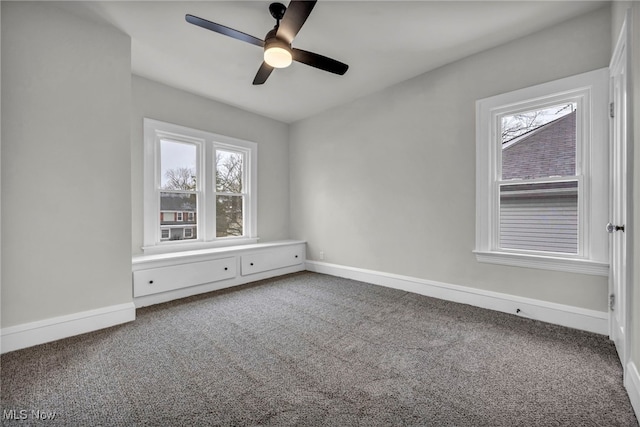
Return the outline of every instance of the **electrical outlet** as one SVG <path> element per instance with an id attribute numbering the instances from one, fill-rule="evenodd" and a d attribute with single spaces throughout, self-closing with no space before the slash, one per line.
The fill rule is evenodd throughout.
<path id="1" fill-rule="evenodd" d="M 324 260 L 324 251 L 320 251 L 319 254 L 319 258 L 320 260 Z"/>

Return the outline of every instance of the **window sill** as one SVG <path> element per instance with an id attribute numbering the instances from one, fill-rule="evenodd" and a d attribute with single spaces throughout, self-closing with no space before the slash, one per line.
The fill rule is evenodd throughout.
<path id="1" fill-rule="evenodd" d="M 203 261 L 241 254 L 264 249 L 304 244 L 304 241 L 292 240 L 283 240 L 271 242 L 248 244 L 240 244 L 229 246 L 208 248 L 152 254 L 134 255 L 132 259 L 133 270 L 171 266 L 179 264 Z"/>
<path id="2" fill-rule="evenodd" d="M 473 251 L 478 262 L 539 269 L 602 276 L 609 276 L 609 264 L 590 260 L 582 259 L 561 258 L 557 257 L 499 252 L 477 251 Z"/>
<path id="3" fill-rule="evenodd" d="M 179 241 L 179 243 L 162 243 L 157 245 L 141 247 L 145 255 L 165 254 L 182 253 L 180 252 L 203 250 L 228 247 L 233 246 L 238 246 L 254 244 L 258 243 L 259 238 L 226 238 L 228 239 L 211 242 L 207 242 L 197 241 L 195 242 Z"/>

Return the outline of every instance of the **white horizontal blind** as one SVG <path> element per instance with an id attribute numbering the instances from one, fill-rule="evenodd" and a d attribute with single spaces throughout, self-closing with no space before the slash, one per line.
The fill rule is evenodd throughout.
<path id="1" fill-rule="evenodd" d="M 500 210 L 500 231 L 499 235 L 501 248 L 574 254 L 578 254 L 578 199 L 577 194 L 560 195 L 537 197 L 501 197 Z"/>

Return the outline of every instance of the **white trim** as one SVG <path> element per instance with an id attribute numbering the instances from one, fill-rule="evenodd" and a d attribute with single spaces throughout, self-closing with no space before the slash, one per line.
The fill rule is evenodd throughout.
<path id="1" fill-rule="evenodd" d="M 258 244 L 259 238 L 230 237 L 225 238 L 220 238 L 215 241 L 206 242 L 187 240 L 176 241 L 170 245 L 165 246 L 166 240 L 156 245 L 142 247 L 145 255 L 166 254 L 178 253 L 191 251 L 215 249 L 216 248 L 239 247 L 246 245 L 251 245 Z"/>
<path id="2" fill-rule="evenodd" d="M 631 33 L 629 25 L 631 18 L 631 9 L 627 9 L 609 65 L 609 105 L 614 107 L 614 117 L 609 116 L 610 130 L 609 134 L 610 156 L 610 164 L 609 189 L 610 193 L 608 217 L 609 223 L 622 224 L 629 230 L 634 230 L 633 223 L 633 133 L 632 126 L 633 120 L 632 103 L 629 97 L 632 71 L 631 44 Z M 614 306 L 611 310 L 610 335 L 615 345 L 623 367 L 629 366 L 626 362 L 630 360 L 633 337 L 631 322 L 632 318 L 633 258 L 633 233 L 610 233 L 609 245 L 611 264 L 608 293 L 614 300 Z M 626 151 L 620 152 L 623 147 Z"/>
<path id="3" fill-rule="evenodd" d="M 135 305 L 130 302 L 51 318 L 4 328 L 0 332 L 0 353 L 4 353 L 53 341 L 105 328 L 135 320 Z"/>
<path id="4" fill-rule="evenodd" d="M 400 275 L 315 261 L 306 261 L 306 268 L 310 271 L 351 279 L 402 290 L 423 295 L 493 310 L 559 325 L 605 335 L 608 335 L 608 312 L 603 312 L 506 294 Z"/>
<path id="5" fill-rule="evenodd" d="M 144 189 L 143 208 L 144 223 L 142 252 L 151 254 L 156 253 L 188 250 L 246 243 L 254 243 L 258 241 L 257 218 L 258 187 L 257 182 L 258 144 L 254 142 L 235 138 L 147 118 L 143 119 L 144 140 L 144 176 L 143 185 Z M 197 145 L 197 190 L 187 194 L 196 194 L 198 198 L 197 216 L 198 224 L 197 238 L 184 246 L 183 241 L 162 240 L 160 236 L 159 212 L 160 204 L 158 193 L 165 191 L 160 189 L 160 141 L 166 139 Z M 243 168 L 245 189 L 243 194 L 244 206 L 244 236 L 217 238 L 216 234 L 215 213 L 215 187 L 214 166 L 215 151 L 219 148 L 244 154 Z M 183 212 L 178 212 L 182 217 L 181 221 L 175 218 L 175 222 L 184 222 Z M 232 244 L 223 241 L 233 239 Z"/>
<path id="6" fill-rule="evenodd" d="M 295 240 L 284 240 L 262 243 L 246 244 L 195 250 L 154 254 L 134 255 L 132 258 L 132 270 L 136 271 L 144 269 L 170 266 L 183 263 L 204 261 L 214 258 L 220 258 L 230 256 L 240 255 L 257 250 L 266 250 L 273 248 L 296 245 L 305 244 L 305 241 Z"/>
<path id="7" fill-rule="evenodd" d="M 543 268 L 549 270 L 608 277 L 609 273 L 609 264 L 583 259 L 575 259 L 559 257 L 531 255 L 529 254 L 525 255 L 518 253 L 496 252 L 473 251 L 478 262 L 497 264 L 528 268 Z"/>
<path id="8" fill-rule="evenodd" d="M 604 275 L 603 265 L 608 264 L 608 237 L 602 228 L 607 221 L 608 175 L 607 114 L 608 68 L 597 70 L 490 97 L 476 101 L 476 243 L 475 252 L 482 255 L 477 257 L 478 261 L 521 266 L 589 274 Z M 577 147 L 576 176 L 584 178 L 580 181 L 579 210 L 579 244 L 578 257 L 549 253 L 545 258 L 525 252 L 518 252 L 521 256 L 516 265 L 513 257 L 501 255 L 506 251 L 499 248 L 498 241 L 499 224 L 497 212 L 499 212 L 498 175 L 500 168 L 500 146 L 496 146 L 498 118 L 503 114 L 551 105 L 570 100 L 579 104 L 578 111 L 583 112 L 577 118 L 577 129 L 581 143 Z M 564 262 L 548 262 L 551 257 Z M 485 256 L 491 252 L 497 252 L 496 256 Z M 523 265 L 524 257 L 529 257 Z"/>
<path id="9" fill-rule="evenodd" d="M 624 371 L 624 385 L 628 394 L 630 401 L 636 416 L 640 418 L 640 375 L 636 366 L 633 361 L 629 361 L 626 365 L 626 369 Z"/>

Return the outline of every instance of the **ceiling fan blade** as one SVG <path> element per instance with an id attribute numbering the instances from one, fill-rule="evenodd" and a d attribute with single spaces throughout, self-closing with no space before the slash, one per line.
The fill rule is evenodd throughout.
<path id="1" fill-rule="evenodd" d="M 310 14 L 316 4 L 317 0 L 310 1 L 292 0 L 289 5 L 280 23 L 276 35 L 290 44 L 298 33 Z"/>
<path id="2" fill-rule="evenodd" d="M 186 14 L 185 18 L 187 22 L 218 33 L 261 47 L 264 47 L 264 41 L 255 37 L 236 30 L 189 14 Z"/>
<path id="3" fill-rule="evenodd" d="M 253 85 L 260 85 L 265 83 L 267 79 L 270 75 L 274 68 L 263 62 L 256 75 L 253 82 Z"/>
<path id="4" fill-rule="evenodd" d="M 322 55 L 295 48 L 292 48 L 293 59 L 298 62 L 300 62 L 313 67 L 339 75 L 344 75 L 349 67 L 348 65 Z"/>

